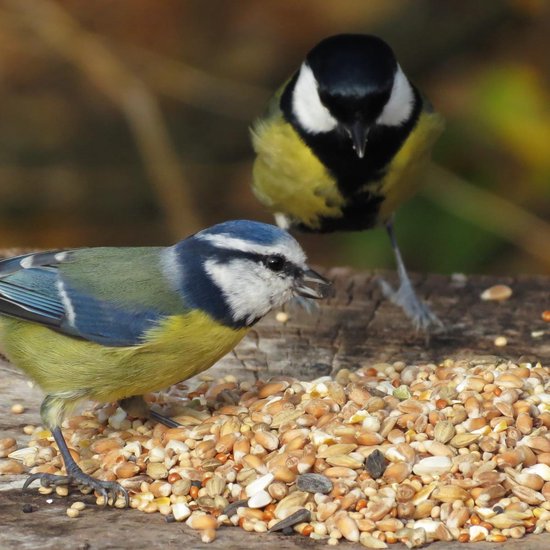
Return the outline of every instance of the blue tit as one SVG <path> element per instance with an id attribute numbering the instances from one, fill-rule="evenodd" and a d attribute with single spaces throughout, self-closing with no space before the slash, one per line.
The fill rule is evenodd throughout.
<path id="1" fill-rule="evenodd" d="M 324 39 L 311 50 L 297 71 L 273 97 L 265 114 L 252 127 L 252 140 L 256 156 L 253 169 L 253 189 L 257 198 L 273 212 L 279 226 L 312 232 L 357 231 L 384 225 L 389 233 L 397 263 L 400 286 L 396 292 L 384 281 L 381 286 L 385 294 L 404 309 L 417 328 L 427 329 L 442 324 L 425 304 L 417 297 L 406 271 L 393 231 L 393 213 L 403 202 L 412 197 L 419 187 L 421 171 L 429 158 L 433 144 L 443 130 L 443 120 L 405 75 L 389 45 L 376 36 L 343 34 Z"/>
<path id="2" fill-rule="evenodd" d="M 282 305 L 294 295 L 316 298 L 322 297 L 329 282 L 308 267 L 301 247 L 287 232 L 271 225 L 250 221 L 229 221 L 203 230 L 170 247 L 122 248 L 89 248 L 27 255 L 0 261 L 0 349 L 10 361 L 34 379 L 46 394 L 41 407 L 42 422 L 51 430 L 64 461 L 67 475 L 35 474 L 28 479 L 25 488 L 36 478 L 46 485 L 71 482 L 89 486 L 107 498 L 122 495 L 128 503 L 127 492 L 117 483 L 97 480 L 83 473 L 70 454 L 60 428 L 63 419 L 83 400 L 106 402 L 118 401 L 126 410 L 144 412 L 145 403 L 140 396 L 147 392 L 156 391 L 191 377 L 210 367 L 233 348 L 258 321 L 272 309 Z M 173 426 L 171 420 L 151 412 L 151 417 Z"/>

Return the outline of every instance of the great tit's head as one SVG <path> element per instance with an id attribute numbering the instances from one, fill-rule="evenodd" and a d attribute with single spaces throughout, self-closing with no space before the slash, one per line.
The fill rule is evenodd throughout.
<path id="1" fill-rule="evenodd" d="M 336 131 L 346 136 L 358 156 L 363 158 L 369 132 L 374 125 L 399 126 L 409 119 L 413 110 L 414 93 L 411 85 L 398 64 L 391 48 L 380 38 L 368 35 L 341 34 L 326 38 L 318 44 L 309 52 L 298 73 L 292 96 L 292 111 L 298 122 L 307 133 L 314 134 Z"/>
<path id="2" fill-rule="evenodd" d="M 186 303 L 204 310 L 219 319 L 236 326 L 250 326 L 274 308 L 282 305 L 294 295 L 317 299 L 324 297 L 330 282 L 307 266 L 305 254 L 296 240 L 285 231 L 273 225 L 243 220 L 237 220 L 219 224 L 204 230 L 168 249 L 168 264 L 176 265 L 176 269 L 172 268 L 172 274 L 177 275 L 179 288 L 183 292 Z"/>

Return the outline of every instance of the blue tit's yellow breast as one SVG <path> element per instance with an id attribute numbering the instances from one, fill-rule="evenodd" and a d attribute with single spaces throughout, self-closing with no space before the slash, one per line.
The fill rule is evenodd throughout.
<path id="1" fill-rule="evenodd" d="M 154 369 L 162 383 L 156 387 L 160 389 L 174 383 L 188 378 L 210 367 L 227 353 L 233 349 L 249 330 L 249 328 L 234 329 L 223 325 L 213 319 L 208 315 L 200 311 L 193 311 L 184 315 L 172 316 L 168 318 L 160 325 L 148 331 L 142 345 L 138 346 L 134 353 L 134 358 L 139 369 L 144 373 L 151 361 L 155 363 Z"/>
<path id="2" fill-rule="evenodd" d="M 128 347 L 111 347 L 64 335 L 37 324 L 0 316 L 0 346 L 8 358 L 31 377 L 48 393 L 63 394 L 67 400 L 92 399 L 103 402 L 114 401 L 122 398 L 159 390 L 186 379 L 210 367 L 233 348 L 244 336 L 248 329 L 235 330 L 221 325 L 202 312 L 193 311 L 186 314 L 167 317 L 161 324 L 146 333 L 142 344 Z"/>

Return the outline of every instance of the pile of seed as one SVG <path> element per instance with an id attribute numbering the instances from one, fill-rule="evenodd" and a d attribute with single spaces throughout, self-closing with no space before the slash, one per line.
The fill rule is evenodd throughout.
<path id="1" fill-rule="evenodd" d="M 232 376 L 204 383 L 190 392 L 181 385 L 167 395 L 155 396 L 156 406 L 171 405 L 183 427 L 174 428 L 127 418 L 123 410 L 107 406 L 68 420 L 64 432 L 73 454 L 85 472 L 103 480 L 116 480 L 131 493 L 130 506 L 147 513 L 162 513 L 168 521 L 184 521 L 207 541 L 215 540 L 217 528 L 236 525 L 248 532 L 293 532 L 334 545 L 346 539 L 373 549 L 400 541 L 413 548 L 431 541 L 501 541 L 550 530 L 550 373 L 539 363 L 516 364 L 492 356 L 466 360 L 447 360 L 437 365 L 379 364 L 353 372 L 341 370 L 334 379 L 326 377 L 310 382 L 281 377 L 267 382 L 239 382 Z M 0 456 L 10 456 L 1 467 L 4 472 L 27 466 L 34 472 L 62 473 L 62 462 L 49 433 L 40 428 L 25 427 L 32 440 L 26 448 L 16 449 L 15 440 L 0 440 Z M 71 518 L 83 513 L 82 503 L 67 510 Z M 57 487 L 59 494 L 67 494 L 66 487 Z M 40 488 L 46 494 L 54 489 Z"/>

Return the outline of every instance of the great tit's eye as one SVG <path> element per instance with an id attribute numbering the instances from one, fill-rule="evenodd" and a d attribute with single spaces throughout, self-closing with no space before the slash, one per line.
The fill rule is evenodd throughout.
<path id="1" fill-rule="evenodd" d="M 266 258 L 265 263 L 266 267 L 271 270 L 275 272 L 279 272 L 283 269 L 285 264 L 285 260 L 283 256 L 277 254 L 271 255 Z"/>

